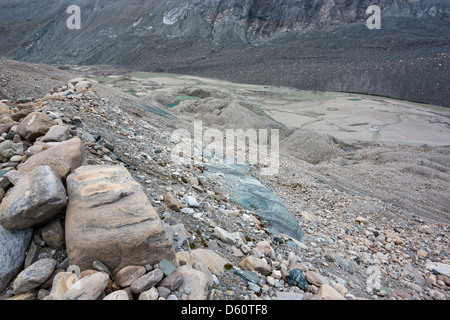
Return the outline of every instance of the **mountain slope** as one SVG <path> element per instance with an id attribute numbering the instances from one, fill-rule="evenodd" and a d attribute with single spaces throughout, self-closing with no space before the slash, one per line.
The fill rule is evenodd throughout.
<path id="1" fill-rule="evenodd" d="M 184 73 L 220 78 L 234 81 L 298 87 L 302 89 L 344 91 L 373 94 L 449 106 L 449 94 L 444 89 L 450 78 L 443 70 L 449 70 L 450 34 L 450 4 L 443 0 L 410 1 L 406 0 L 355 1 L 313 0 L 256 1 L 218 0 L 199 1 L 195 0 L 151 1 L 133 0 L 128 2 L 99 0 L 59 1 L 51 0 L 44 3 L 34 0 L 21 1 L 5 0 L 0 6 L 0 54 L 18 60 L 59 64 L 110 64 L 139 70 Z M 382 7 L 382 30 L 368 30 L 365 24 L 367 7 L 374 4 Z M 73 3 L 81 8 L 81 30 L 69 30 L 65 24 L 70 15 L 65 10 Z"/>

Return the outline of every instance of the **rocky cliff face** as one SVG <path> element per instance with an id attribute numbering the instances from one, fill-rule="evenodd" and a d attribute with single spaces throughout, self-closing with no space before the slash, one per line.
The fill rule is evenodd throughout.
<path id="1" fill-rule="evenodd" d="M 361 91 L 361 85 L 341 85 L 360 77 L 360 72 L 320 82 L 317 78 L 327 77 L 330 72 L 305 74 L 302 81 L 291 75 L 274 73 L 260 68 L 257 64 L 272 65 L 276 71 L 285 66 L 290 70 L 297 65 L 307 71 L 312 65 L 297 64 L 305 59 L 312 63 L 336 60 L 335 54 L 353 56 L 358 49 L 365 66 L 372 64 L 375 51 L 385 47 L 390 53 L 380 52 L 384 60 L 403 51 L 408 59 L 415 50 L 424 46 L 430 50 L 425 54 L 413 54 L 413 59 L 436 59 L 438 54 L 448 52 L 450 28 L 450 3 L 445 0 L 359 0 L 355 1 L 337 0 L 205 0 L 175 0 L 171 1 L 139 0 L 122 1 L 100 0 L 72 0 L 26 1 L 4 0 L 0 6 L 0 54 L 10 58 L 27 61 L 63 64 L 113 64 L 146 71 L 158 71 L 181 72 L 211 76 L 208 70 L 216 69 L 214 76 L 236 81 L 248 81 L 262 84 L 261 73 L 269 72 L 265 78 L 275 79 L 271 84 L 294 86 L 300 88 L 317 90 L 332 89 L 386 95 L 391 95 L 392 84 L 379 85 L 380 77 L 376 76 L 377 85 Z M 383 26 L 390 25 L 394 28 L 383 28 L 377 32 L 368 33 L 364 23 L 368 16 L 365 11 L 371 5 L 379 5 L 382 10 Z M 405 94 L 403 89 L 394 90 L 394 97 L 439 104 L 450 99 L 438 98 L 431 87 L 419 96 L 414 94 L 414 88 Z M 66 23 L 69 15 L 66 10 L 73 3 L 81 8 L 81 30 L 68 30 Z M 410 68 L 411 63 L 398 66 L 394 74 L 402 74 L 401 70 Z M 332 73 L 338 72 L 337 67 L 346 70 L 347 66 L 331 63 Z M 337 39 L 332 35 L 343 31 L 348 33 L 349 37 Z M 308 48 L 308 52 L 296 49 L 294 56 L 290 51 L 293 47 Z M 366 73 L 374 69 L 365 67 Z M 409 88 L 411 83 L 401 85 Z M 437 83 L 441 88 L 445 83 Z M 403 82 L 396 78 L 394 82 Z"/>

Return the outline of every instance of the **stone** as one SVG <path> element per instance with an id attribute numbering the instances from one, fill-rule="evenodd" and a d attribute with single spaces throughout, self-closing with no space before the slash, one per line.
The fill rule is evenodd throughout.
<path id="1" fill-rule="evenodd" d="M 82 77 L 77 77 L 79 78 L 74 78 L 70 80 L 69 81 L 67 85 L 67 87 L 68 89 L 73 91 L 74 90 L 75 90 L 76 83 L 77 85 L 78 83 L 83 81 L 87 81 L 87 79 Z"/>
<path id="2" fill-rule="evenodd" d="M 175 247 L 175 249 L 182 246 L 183 244 L 184 243 L 188 241 L 188 235 L 184 225 L 181 223 L 173 225 L 170 225 L 163 222 L 163 226 L 170 238 Z"/>
<path id="3" fill-rule="evenodd" d="M 305 300 L 306 298 L 307 297 L 303 294 L 294 292 L 287 292 L 277 291 L 275 294 L 277 299 L 280 300 Z"/>
<path id="4" fill-rule="evenodd" d="M 92 266 L 97 271 L 106 273 L 109 277 L 111 277 L 113 276 L 111 272 L 108 267 L 104 265 L 101 261 L 93 261 Z"/>
<path id="5" fill-rule="evenodd" d="M 432 262 L 430 261 L 426 263 L 426 268 L 431 271 L 435 270 L 436 271 L 440 274 L 442 274 L 448 277 L 450 277 L 450 265 L 448 264 L 441 263 L 437 262 Z"/>
<path id="6" fill-rule="evenodd" d="M 142 292 L 139 296 L 138 300 L 151 300 L 155 301 L 158 299 L 159 295 L 158 290 L 154 287 L 152 287 L 152 288 L 146 291 Z"/>
<path id="7" fill-rule="evenodd" d="M 45 135 L 45 136 L 40 139 L 40 141 L 45 142 L 59 142 L 67 140 L 70 137 L 69 132 L 69 128 L 65 126 L 55 125 L 49 129 L 49 130 Z"/>
<path id="8" fill-rule="evenodd" d="M 86 91 L 91 88 L 92 84 L 91 82 L 87 81 L 79 81 L 75 84 L 74 88 L 75 92 L 82 92 Z"/>
<path id="9" fill-rule="evenodd" d="M 9 161 L 12 162 L 21 162 L 23 157 L 22 155 L 15 155 L 11 157 Z"/>
<path id="10" fill-rule="evenodd" d="M 57 249 L 61 250 L 65 248 L 65 237 L 64 228 L 59 218 L 51 221 L 42 229 L 41 233 L 41 237 L 50 248 Z"/>
<path id="11" fill-rule="evenodd" d="M 163 271 L 159 269 L 156 269 L 146 274 L 134 281 L 131 285 L 131 289 L 134 294 L 139 294 L 153 287 L 159 282 L 163 279 L 164 275 Z"/>
<path id="12" fill-rule="evenodd" d="M 22 120 L 17 127 L 17 133 L 27 140 L 33 140 L 37 138 L 46 134 L 49 130 L 55 123 L 47 114 L 39 112 L 32 112 L 23 119 Z"/>
<path id="13" fill-rule="evenodd" d="M 86 163 L 84 144 L 77 136 L 71 139 L 60 143 L 32 156 L 25 161 L 18 169 L 18 173 L 27 173 L 36 167 L 42 165 L 49 165 L 59 174 L 61 178 L 65 179 L 70 172 L 72 172 L 79 167 Z"/>
<path id="14" fill-rule="evenodd" d="M 85 269 L 90 267 L 95 260 L 99 260 L 115 274 L 124 267 L 131 265 L 154 265 L 164 258 L 177 265 L 174 249 L 157 213 L 140 186 L 131 176 L 127 169 L 121 166 L 82 166 L 67 177 L 67 188 L 69 200 L 66 212 L 66 245 L 69 261 Z"/>
<path id="15" fill-rule="evenodd" d="M 131 285 L 133 281 L 137 280 L 138 279 L 143 276 L 146 272 L 146 268 L 142 266 L 128 266 L 123 268 L 116 274 L 115 279 L 116 284 L 123 288 L 123 287 L 127 287 Z"/>
<path id="16" fill-rule="evenodd" d="M 39 255 L 43 253 L 44 251 L 43 247 L 42 247 L 39 245 L 38 245 L 34 243 L 36 242 L 32 241 L 28 249 L 25 260 L 24 264 L 24 268 L 26 268 L 38 260 L 39 260 Z"/>
<path id="17" fill-rule="evenodd" d="M 231 244 L 231 245 L 236 243 L 236 240 L 232 234 L 231 234 L 227 231 L 219 227 L 215 227 L 214 230 L 214 234 L 221 240 L 226 243 Z"/>
<path id="18" fill-rule="evenodd" d="M 250 271 L 256 271 L 264 275 L 268 275 L 272 271 L 270 267 L 264 259 L 260 259 L 252 255 L 245 257 L 239 264 L 239 268 L 246 269 Z"/>
<path id="19" fill-rule="evenodd" d="M 192 250 L 192 253 L 205 264 L 209 271 L 213 274 L 217 275 L 217 276 L 223 273 L 224 271 L 224 267 L 225 265 L 230 263 L 230 261 L 229 261 L 213 251 L 208 249 L 194 249 L 196 250 Z"/>
<path id="20" fill-rule="evenodd" d="M 0 113 L 1 115 L 6 114 L 11 114 L 11 110 L 10 109 L 5 103 L 1 102 L 0 103 Z"/>
<path id="21" fill-rule="evenodd" d="M 360 224 L 367 224 L 368 222 L 369 221 L 365 218 L 360 216 L 358 217 L 356 217 L 355 221 Z"/>
<path id="22" fill-rule="evenodd" d="M 167 299 L 170 294 L 170 290 L 167 288 L 163 286 L 159 286 L 156 288 L 159 296 L 160 297 Z"/>
<path id="23" fill-rule="evenodd" d="M 351 261 L 347 259 L 345 259 L 339 256 L 335 256 L 335 258 L 338 263 L 340 267 L 352 274 L 353 274 L 354 271 L 353 268 Z"/>
<path id="24" fill-rule="evenodd" d="M 342 296 L 339 292 L 329 285 L 327 284 L 323 284 L 320 288 L 316 295 L 319 300 L 346 300 L 344 296 Z"/>
<path id="25" fill-rule="evenodd" d="M 0 135 L 2 135 L 4 133 L 8 133 L 13 126 L 13 124 L 0 124 Z"/>
<path id="26" fill-rule="evenodd" d="M 185 202 L 191 207 L 195 207 L 197 208 L 199 207 L 199 203 L 197 201 L 195 197 L 187 195 L 186 193 L 183 198 L 184 198 Z"/>
<path id="27" fill-rule="evenodd" d="M 0 206 L 0 222 L 3 227 L 8 230 L 22 230 L 48 222 L 61 212 L 67 204 L 67 198 L 65 189 L 59 176 L 50 166 L 39 166 L 32 170 L 19 180 L 15 186 L 8 191 Z"/>
<path id="28" fill-rule="evenodd" d="M 191 208 L 182 208 L 181 211 L 182 213 L 191 215 L 195 214 L 195 210 Z"/>
<path id="29" fill-rule="evenodd" d="M 264 256 L 272 259 L 275 257 L 275 253 L 272 247 L 271 246 L 270 242 L 263 240 L 265 241 L 261 241 L 256 244 L 256 248 L 258 248 L 264 255 Z"/>
<path id="30" fill-rule="evenodd" d="M 324 284 L 329 284 L 329 283 L 328 279 L 316 272 L 312 271 L 307 271 L 305 275 L 307 281 L 312 284 L 318 287 L 320 287 Z"/>
<path id="31" fill-rule="evenodd" d="M 162 259 L 159 263 L 159 267 L 163 272 L 165 276 L 169 276 L 172 272 L 176 270 L 176 268 L 170 261 L 166 259 Z"/>
<path id="32" fill-rule="evenodd" d="M 159 285 L 167 288 L 171 291 L 174 291 L 178 289 L 183 282 L 183 275 L 178 272 L 174 271 L 176 272 L 173 272 L 168 276 L 163 279 L 159 284 Z"/>
<path id="33" fill-rule="evenodd" d="M 179 200 L 169 192 L 166 192 L 163 197 L 164 197 L 164 201 L 169 208 L 175 211 L 180 212 L 181 204 Z"/>
<path id="34" fill-rule="evenodd" d="M 96 272 L 77 281 L 72 285 L 68 289 L 62 296 L 60 300 L 97 300 L 101 295 L 105 289 L 108 283 L 109 278 L 108 275 L 102 272 Z"/>
<path id="35" fill-rule="evenodd" d="M 32 237 L 33 232 L 32 228 L 21 231 L 9 231 L 0 226 L 0 292 L 4 292 L 3 291 L 17 274 L 24 263 L 26 251 Z"/>
<path id="36" fill-rule="evenodd" d="M 10 170 L 3 176 L 7 178 L 13 185 L 17 184 L 17 183 L 24 175 L 19 173 L 15 170 Z"/>
<path id="37" fill-rule="evenodd" d="M 13 290 L 15 295 L 26 293 L 31 290 L 38 287 L 44 283 L 52 274 L 55 268 L 57 263 L 54 259 L 49 258 L 45 258 L 37 261 L 21 272 L 19 274 L 15 280 L 13 286 Z"/>
<path id="38" fill-rule="evenodd" d="M 306 211 L 303 211 L 299 214 L 303 217 L 302 218 L 309 222 L 315 222 L 316 220 L 314 216 L 310 213 Z"/>
<path id="39" fill-rule="evenodd" d="M 255 272 L 247 270 L 235 270 L 234 273 L 235 274 L 247 281 L 250 282 L 257 284 L 258 284 L 260 280 L 259 276 Z"/>
<path id="40" fill-rule="evenodd" d="M 202 272 L 206 277 L 208 285 L 212 285 L 213 283 L 213 278 L 211 273 L 205 264 L 191 252 L 181 251 L 182 252 L 177 252 L 176 256 L 181 265 L 187 264 L 188 265 L 193 268 Z"/>
<path id="41" fill-rule="evenodd" d="M 14 142 L 10 140 L 3 141 L 5 142 L 0 143 L 0 153 L 1 159 L 5 162 L 10 161 L 10 158 L 14 157 L 16 155 L 20 155 L 21 157 L 24 153 L 24 148 L 23 144 L 19 143 L 14 143 Z"/>
<path id="42" fill-rule="evenodd" d="M 129 297 L 127 292 L 123 290 L 118 290 L 109 294 L 102 299 L 105 300 L 129 300 Z"/>
<path id="43" fill-rule="evenodd" d="M 206 300 L 209 288 L 208 280 L 206 275 L 202 272 L 193 268 L 188 265 L 184 265 L 177 268 L 176 272 L 180 273 L 183 277 L 183 282 L 179 289 L 184 291 L 188 296 L 188 300 Z"/>
<path id="44" fill-rule="evenodd" d="M 296 269 L 291 270 L 286 278 L 286 280 L 289 285 L 296 286 L 302 290 L 306 290 L 308 286 L 308 285 L 304 272 L 300 269 L 296 268 Z"/>
<path id="45" fill-rule="evenodd" d="M 32 300 L 36 300 L 36 293 L 34 292 L 30 292 L 28 293 L 16 295 L 10 298 L 9 298 L 5 300 L 12 301 L 21 301 Z"/>
<path id="46" fill-rule="evenodd" d="M 28 115 L 33 112 L 33 109 L 29 108 L 31 109 L 24 109 L 17 111 L 19 112 L 14 113 L 9 116 L 12 120 L 18 122 L 20 121 Z"/>

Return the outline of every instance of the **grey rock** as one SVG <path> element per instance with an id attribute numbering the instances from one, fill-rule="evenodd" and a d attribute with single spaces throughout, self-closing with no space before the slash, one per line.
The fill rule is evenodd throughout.
<path id="1" fill-rule="evenodd" d="M 69 132 L 69 128 L 64 126 L 57 125 L 53 125 L 45 135 L 46 136 L 42 137 L 40 141 L 45 142 L 59 142 L 64 141 L 70 138 Z"/>
<path id="2" fill-rule="evenodd" d="M 134 294 L 139 294 L 143 292 L 148 290 L 153 287 L 159 282 L 163 279 L 164 275 L 163 271 L 160 269 L 156 269 L 135 280 L 131 285 L 131 289 Z"/>
<path id="3" fill-rule="evenodd" d="M 11 189 L 7 193 L 0 206 L 0 222 L 5 229 L 10 230 L 21 230 L 47 222 L 60 213 L 67 203 L 66 191 L 58 174 L 50 166 L 38 166 L 27 174 Z"/>
<path id="4" fill-rule="evenodd" d="M 49 247 L 56 249 L 64 249 L 65 245 L 65 237 L 64 228 L 60 220 L 59 219 L 55 219 L 47 224 L 42 230 L 41 233 L 42 238 Z"/>
<path id="5" fill-rule="evenodd" d="M 199 203 L 197 201 L 195 197 L 187 195 L 186 193 L 183 198 L 190 207 L 194 207 L 198 208 L 199 207 Z"/>
<path id="6" fill-rule="evenodd" d="M 105 266 L 102 262 L 98 261 L 94 261 L 92 265 L 93 269 L 94 269 L 98 271 L 106 273 L 110 277 L 112 277 L 112 273 L 111 272 L 108 268 L 109 267 Z"/>
<path id="7" fill-rule="evenodd" d="M 19 274 L 14 282 L 13 287 L 15 295 L 25 293 L 33 289 L 38 287 L 44 283 L 52 274 L 54 270 L 57 263 L 56 261 L 50 258 L 46 258 L 37 261 L 24 270 Z"/>
<path id="8" fill-rule="evenodd" d="M 176 268 L 170 261 L 166 259 L 162 259 L 159 263 L 159 267 L 163 272 L 165 276 L 169 276 Z"/>
<path id="9" fill-rule="evenodd" d="M 146 272 L 146 268 L 142 266 L 128 266 L 124 268 L 123 268 L 118 272 L 117 273 L 115 277 L 115 283 L 119 286 L 123 288 L 128 287 L 136 280 L 143 276 Z"/>
<path id="10" fill-rule="evenodd" d="M 221 240 L 226 243 L 231 244 L 235 244 L 236 242 L 236 240 L 232 234 L 225 230 L 219 227 L 215 227 L 214 230 L 214 234 Z"/>
<path id="11" fill-rule="evenodd" d="M 7 231 L 0 225 L 0 292 L 2 292 L 9 284 L 19 271 L 24 261 L 26 251 L 32 237 L 33 232 L 32 228 L 21 231 Z"/>
<path id="12" fill-rule="evenodd" d="M 73 284 L 61 298 L 63 300 L 94 300 L 98 299 L 105 289 L 108 283 L 109 276 L 102 272 L 97 272 L 88 276 L 84 277 Z"/>
<path id="13" fill-rule="evenodd" d="M 174 271 L 176 272 L 173 272 L 168 276 L 161 281 L 159 285 L 167 288 L 171 291 L 175 291 L 176 290 L 180 287 L 183 282 L 183 275 L 178 272 Z"/>
<path id="14" fill-rule="evenodd" d="M 194 209 L 190 208 L 182 208 L 181 211 L 182 213 L 192 215 L 195 213 Z"/>
<path id="15" fill-rule="evenodd" d="M 448 264 L 441 263 L 437 262 L 429 262 L 426 264 L 426 268 L 431 271 L 435 270 L 436 271 L 440 274 L 442 274 L 448 277 L 450 277 L 450 265 Z"/>

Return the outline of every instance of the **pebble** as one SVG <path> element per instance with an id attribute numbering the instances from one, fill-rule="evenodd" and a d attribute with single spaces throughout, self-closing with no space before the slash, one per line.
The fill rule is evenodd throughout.
<path id="1" fill-rule="evenodd" d="M 195 207 L 198 208 L 200 206 L 195 197 L 187 195 L 186 193 L 183 198 L 184 198 L 185 202 L 191 207 Z"/>
<path id="2" fill-rule="evenodd" d="M 214 230 L 215 235 L 221 240 L 224 242 L 232 245 L 236 243 L 236 240 L 233 235 L 228 232 L 225 230 L 219 227 L 215 227 Z"/>
<path id="3" fill-rule="evenodd" d="M 344 296 L 342 296 L 339 292 L 329 285 L 327 284 L 323 284 L 320 288 L 316 295 L 317 296 L 319 300 L 346 300 Z"/>
<path id="4" fill-rule="evenodd" d="M 63 295 L 61 299 L 64 300 L 95 300 L 101 296 L 107 285 L 109 279 L 108 275 L 102 272 L 96 272 L 77 281 L 71 286 L 68 289 Z"/>
<path id="5" fill-rule="evenodd" d="M 117 273 L 115 277 L 115 283 L 120 287 L 125 288 L 123 287 L 128 287 L 136 280 L 143 276 L 146 272 L 147 271 L 145 267 L 141 266 L 128 266 L 123 268 L 118 272 Z"/>
<path id="6" fill-rule="evenodd" d="M 138 300 L 158 300 L 159 296 L 158 291 L 155 287 L 153 287 L 148 290 L 145 291 L 140 294 Z"/>
<path id="7" fill-rule="evenodd" d="M 306 290 L 308 286 L 308 284 L 305 276 L 302 270 L 300 269 L 296 269 L 289 271 L 289 274 L 286 279 L 289 285 L 296 286 L 302 290 Z"/>
<path id="8" fill-rule="evenodd" d="M 154 287 L 157 283 L 163 279 L 164 275 L 163 271 L 160 269 L 156 269 L 152 271 L 151 271 L 143 276 L 134 281 L 131 285 L 131 289 L 134 294 L 139 294 L 143 292 L 144 291 L 148 290 L 152 287 Z"/>
<path id="9" fill-rule="evenodd" d="M 127 292 L 123 290 L 117 290 L 107 295 L 102 299 L 105 300 L 129 300 L 129 297 Z"/>
<path id="10" fill-rule="evenodd" d="M 21 272 L 19 274 L 14 282 L 13 286 L 14 294 L 22 294 L 27 292 L 42 285 L 52 274 L 56 266 L 57 262 L 50 258 L 46 258 L 37 261 Z"/>

